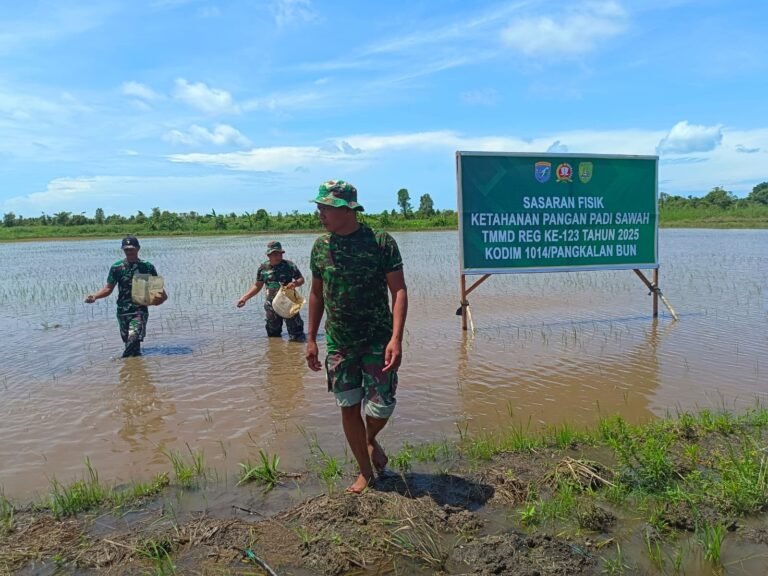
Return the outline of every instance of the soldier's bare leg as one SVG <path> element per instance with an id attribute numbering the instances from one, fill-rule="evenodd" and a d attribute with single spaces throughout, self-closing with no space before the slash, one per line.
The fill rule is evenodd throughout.
<path id="1" fill-rule="evenodd" d="M 367 447 L 371 461 L 376 471 L 380 473 L 384 471 L 388 462 L 388 458 L 381 445 L 377 442 L 376 437 L 386 424 L 388 420 L 376 418 L 366 415 Z"/>
<path id="2" fill-rule="evenodd" d="M 358 477 L 352 485 L 347 488 L 347 491 L 353 493 L 361 493 L 368 487 L 374 476 L 368 449 L 367 433 L 365 423 L 362 417 L 360 403 L 353 406 L 341 408 L 343 427 L 347 441 L 359 467 L 359 473 Z"/>

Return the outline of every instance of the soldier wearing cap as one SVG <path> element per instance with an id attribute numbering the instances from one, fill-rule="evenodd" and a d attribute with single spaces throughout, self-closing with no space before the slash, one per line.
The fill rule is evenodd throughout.
<path id="1" fill-rule="evenodd" d="M 247 301 L 261 291 L 265 284 L 267 289 L 264 305 L 266 316 L 266 329 L 268 337 L 281 337 L 282 333 L 283 318 L 276 313 L 272 307 L 272 301 L 282 285 L 292 289 L 297 288 L 304 284 L 304 278 L 296 265 L 292 262 L 283 258 L 284 251 L 279 241 L 272 241 L 267 244 L 266 254 L 269 260 L 263 262 L 257 270 L 255 283 L 236 303 L 238 308 L 244 307 Z M 289 341 L 300 342 L 305 342 L 304 325 L 299 313 L 284 321 L 289 335 Z"/>
<path id="2" fill-rule="evenodd" d="M 315 200 L 320 220 L 327 232 L 315 241 L 310 260 L 312 279 L 309 302 L 306 357 L 309 368 L 315 371 L 322 369 L 316 340 L 321 319 L 326 315 L 325 332 L 327 348 L 325 363 L 329 391 L 334 393 L 337 405 L 341 408 L 342 422 L 346 438 L 359 466 L 360 475 L 346 491 L 362 493 L 373 480 L 375 470 L 381 473 L 389 460 L 376 438 L 394 411 L 396 401 L 397 371 L 402 359 L 402 341 L 408 305 L 402 258 L 395 240 L 386 232 L 374 230 L 357 220 L 357 213 L 363 211 L 363 206 L 357 203 L 357 188 L 342 180 L 332 180 L 322 184 Z M 360 413 L 364 405 L 365 420 Z M 388 291 L 392 302 L 390 310 Z"/>
<path id="3" fill-rule="evenodd" d="M 139 259 L 140 244 L 137 238 L 133 236 L 127 236 L 122 239 L 121 244 L 125 257 L 113 264 L 110 268 L 105 286 L 98 291 L 86 296 L 85 302 L 90 304 L 111 294 L 118 285 L 117 310 L 117 318 L 122 340 L 125 345 L 122 357 L 141 356 L 141 343 L 145 337 L 147 320 L 149 315 L 147 306 L 138 305 L 132 302 L 132 282 L 134 273 L 158 275 L 155 266 L 148 261 Z M 153 305 L 160 305 L 168 299 L 167 293 L 163 290 L 161 294 L 154 298 Z"/>

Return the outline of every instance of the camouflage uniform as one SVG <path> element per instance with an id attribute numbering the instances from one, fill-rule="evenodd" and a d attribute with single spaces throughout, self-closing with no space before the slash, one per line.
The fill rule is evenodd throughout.
<path id="1" fill-rule="evenodd" d="M 310 265 L 313 276 L 323 281 L 323 295 L 326 318 L 325 329 L 328 354 L 325 361 L 329 391 L 334 392 L 338 406 L 352 406 L 364 400 L 366 413 L 376 418 L 387 418 L 394 412 L 397 375 L 395 371 L 383 372 L 385 349 L 392 335 L 392 314 L 389 306 L 387 274 L 403 268 L 402 258 L 395 240 L 386 232 L 373 230 L 361 223 L 358 230 L 348 236 L 326 233 L 315 241 L 311 254 Z"/>
<path id="2" fill-rule="evenodd" d="M 141 355 L 140 345 L 145 336 L 147 319 L 149 315 L 147 307 L 132 303 L 132 280 L 135 273 L 149 274 L 153 276 L 158 275 L 154 265 L 147 261 L 139 260 L 132 262 L 123 259 L 116 262 L 110 267 L 107 283 L 118 287 L 117 308 L 117 318 L 122 340 L 125 344 L 124 357 Z"/>
<path id="3" fill-rule="evenodd" d="M 290 339 L 302 341 L 305 339 L 303 322 L 299 313 L 289 319 L 284 319 L 272 309 L 272 301 L 278 292 L 281 286 L 303 277 L 296 265 L 291 261 L 283 259 L 278 265 L 272 266 L 268 261 L 264 261 L 257 270 L 257 280 L 264 283 L 266 290 L 264 306 L 266 317 L 266 330 L 269 337 L 280 337 L 282 333 L 282 325 L 284 320 Z"/>

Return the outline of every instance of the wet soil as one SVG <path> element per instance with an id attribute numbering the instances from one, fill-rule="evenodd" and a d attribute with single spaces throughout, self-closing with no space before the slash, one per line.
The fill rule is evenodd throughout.
<path id="1" fill-rule="evenodd" d="M 635 510 L 618 510 L 593 499 L 580 500 L 572 519 L 529 526 L 522 519 L 521 510 L 532 495 L 545 499 L 553 496 L 559 479 L 566 477 L 586 492 L 604 490 L 611 482 L 610 466 L 596 463 L 596 449 L 502 454 L 489 461 L 454 463 L 453 471 L 421 469 L 404 473 L 386 472 L 363 495 L 345 494 L 341 485 L 331 490 L 305 475 L 292 486 L 279 487 L 259 503 L 242 491 L 242 505 L 210 506 L 203 512 L 180 512 L 173 507 L 174 497 L 167 492 L 129 512 L 98 512 L 57 520 L 47 511 L 30 508 L 16 512 L 12 531 L 0 535 L 0 574 L 283 574 L 306 575 L 379 574 L 452 574 L 532 576 L 599 574 L 626 564 L 617 564 L 612 551 L 621 535 L 648 528 L 637 524 Z M 668 527 L 690 533 L 701 512 L 682 505 L 668 505 L 662 512 Z M 766 529 L 738 530 L 738 522 L 706 509 L 747 542 L 768 550 Z M 219 488 L 237 493 L 243 488 Z M 269 500 L 283 502 L 277 508 Z M 637 573 L 630 569 L 613 573 Z"/>

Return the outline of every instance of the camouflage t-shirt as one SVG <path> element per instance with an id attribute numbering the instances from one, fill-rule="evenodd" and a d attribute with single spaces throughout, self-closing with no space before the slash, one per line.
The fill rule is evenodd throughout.
<path id="1" fill-rule="evenodd" d="M 315 240 L 311 254 L 310 265 L 313 276 L 322 279 L 326 322 L 326 339 L 329 346 L 340 348 L 369 343 L 386 343 L 392 336 L 392 315 L 390 310 L 386 277 L 388 273 L 402 269 L 403 263 L 396 241 L 386 232 L 373 230 L 362 223 L 356 232 L 346 236 L 327 233 Z"/>
<path id="2" fill-rule="evenodd" d="M 117 304 L 118 312 L 133 312 L 137 310 L 146 310 L 147 306 L 140 306 L 133 303 L 131 299 L 132 293 L 132 282 L 134 273 L 149 274 L 153 276 L 158 275 L 154 265 L 147 261 L 140 260 L 130 263 L 125 259 L 121 259 L 113 264 L 110 268 L 107 280 L 108 284 L 118 286 Z"/>
<path id="3" fill-rule="evenodd" d="M 281 286 L 302 277 L 302 275 L 297 266 L 291 261 L 283 259 L 279 264 L 272 266 L 268 261 L 264 261 L 257 270 L 257 281 L 262 281 L 267 289 L 267 298 L 270 302 L 277 293 Z"/>

